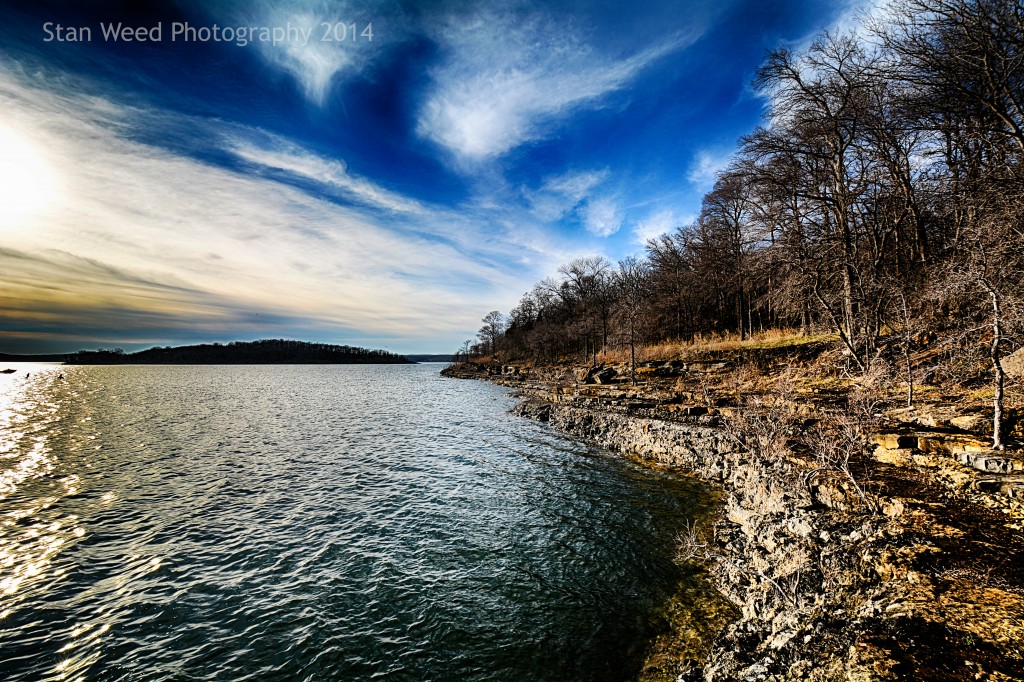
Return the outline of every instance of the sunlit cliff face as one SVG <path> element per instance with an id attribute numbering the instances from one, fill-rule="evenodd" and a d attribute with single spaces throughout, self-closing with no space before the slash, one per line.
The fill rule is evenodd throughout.
<path id="1" fill-rule="evenodd" d="M 6 232 L 25 228 L 33 216 L 59 200 L 59 185 L 56 175 L 38 149 L 23 135 L 0 122 L 0 232 Z"/>

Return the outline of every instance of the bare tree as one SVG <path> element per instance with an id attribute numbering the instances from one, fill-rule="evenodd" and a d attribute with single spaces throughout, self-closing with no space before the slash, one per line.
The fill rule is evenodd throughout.
<path id="1" fill-rule="evenodd" d="M 646 245 L 647 259 L 651 266 L 650 285 L 653 299 L 650 303 L 653 315 L 664 330 L 666 338 L 685 339 L 698 327 L 695 299 L 696 281 L 693 263 L 692 238 L 693 226 L 677 227 L 670 233 L 648 241 Z"/>
<path id="2" fill-rule="evenodd" d="M 866 371 L 870 348 L 860 348 L 873 342 L 871 331 L 860 323 L 865 302 L 861 295 L 858 256 L 858 204 L 865 189 L 866 166 L 857 146 L 862 127 L 865 123 L 872 64 L 854 37 L 825 34 L 799 56 L 783 49 L 771 54 L 759 72 L 757 84 L 772 97 L 773 132 L 761 136 L 762 148 L 753 151 L 769 151 L 774 147 L 796 157 L 803 174 L 800 194 L 811 205 L 805 214 L 818 236 L 817 256 L 811 263 L 815 264 L 813 293 L 858 367 Z"/>
<path id="3" fill-rule="evenodd" d="M 1024 242 L 1020 238 L 1019 231 L 1023 215 L 1012 215 L 1021 211 L 1017 206 L 1004 206 L 991 211 L 984 210 L 968 236 L 961 241 L 961 260 L 954 268 L 954 276 L 960 276 L 987 299 L 989 307 L 989 324 L 991 336 L 988 355 L 993 376 L 993 416 L 992 437 L 993 449 L 1000 450 L 1005 448 L 1004 409 L 1004 397 L 1006 374 L 1001 362 L 1009 343 L 1007 314 L 1009 306 L 1020 301 L 1023 293 L 1022 282 L 1024 275 Z"/>
<path id="4" fill-rule="evenodd" d="M 887 343 L 901 343 L 909 406 L 915 402 L 912 348 L 926 317 L 920 291 L 944 292 L 959 321 L 975 336 L 983 324 L 994 388 L 993 446 L 1003 447 L 1003 357 L 1017 340 L 1014 311 L 1024 304 L 1022 281 L 1024 245 L 1024 2 L 1020 0 L 895 0 L 876 22 L 870 42 L 862 34 L 822 35 L 802 52 L 780 50 L 767 57 L 756 82 L 771 104 L 764 125 L 743 140 L 736 158 L 704 200 L 699 220 L 647 242 L 645 259 L 625 259 L 617 270 L 601 257 L 577 259 L 559 268 L 559 277 L 539 283 L 512 312 L 504 334 L 484 336 L 489 346 L 552 360 L 577 355 L 594 364 L 611 331 L 628 335 L 632 367 L 640 340 L 688 339 L 698 332 L 736 330 L 744 338 L 756 323 L 799 327 L 806 332 L 819 323 L 832 327 L 855 369 L 866 373 Z"/>
<path id="5" fill-rule="evenodd" d="M 615 308 L 616 316 L 625 323 L 630 351 L 630 374 L 631 384 L 636 385 L 636 348 L 641 324 L 644 314 L 644 304 L 647 298 L 647 286 L 649 266 L 633 257 L 629 257 L 619 262 L 615 280 L 618 297 Z"/>
<path id="6" fill-rule="evenodd" d="M 478 336 L 490 355 L 494 356 L 497 351 L 497 344 L 498 340 L 505 331 L 505 323 L 504 318 L 499 311 L 493 310 L 486 315 L 482 320 L 484 324 L 478 332 Z"/>
<path id="7" fill-rule="evenodd" d="M 612 298 L 610 288 L 612 268 L 611 263 L 602 257 L 587 257 L 576 259 L 560 267 L 558 272 L 564 277 L 560 288 L 563 301 L 571 308 L 571 315 L 579 326 L 583 342 L 584 357 L 590 357 L 595 365 L 598 352 L 607 345 L 608 327 Z"/>
<path id="8" fill-rule="evenodd" d="M 1021 277 L 1024 264 L 1024 212 L 1021 208 L 1024 188 L 1024 5 L 1019 0 L 909 0 L 891 4 L 886 21 L 873 28 L 893 58 L 894 73 L 908 85 L 908 105 L 915 109 L 917 127 L 929 134 L 936 158 L 944 165 L 936 166 L 933 187 L 941 201 L 935 209 L 946 225 L 950 259 L 944 272 L 953 292 L 973 293 L 979 315 L 986 307 L 989 332 L 988 356 L 993 376 L 993 449 L 1005 447 L 1003 415 L 1005 376 L 1001 360 L 1008 346 L 1008 310 L 1014 309 L 1022 294 Z"/>
<path id="9" fill-rule="evenodd" d="M 1024 26 L 1024 5 L 1018 0 L 902 0 L 890 3 L 884 21 L 873 26 L 885 47 L 898 57 L 898 78 L 912 85 L 921 103 L 933 113 L 943 112 L 952 103 L 964 113 L 970 111 L 976 123 L 975 134 L 995 157 L 1003 157 L 1006 147 L 1024 153 Z"/>

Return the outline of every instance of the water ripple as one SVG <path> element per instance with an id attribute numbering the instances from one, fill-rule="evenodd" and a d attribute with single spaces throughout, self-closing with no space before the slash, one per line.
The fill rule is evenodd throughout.
<path id="1" fill-rule="evenodd" d="M 494 385 L 440 379 L 436 366 L 168 367 L 40 367 L 0 378 L 0 677 L 6 680 L 431 680 L 618 680 L 634 674 L 642 644 L 657 625 L 651 616 L 683 576 L 671 560 L 671 534 L 704 503 L 703 490 L 692 482 L 640 469 L 504 413 L 511 403 Z"/>

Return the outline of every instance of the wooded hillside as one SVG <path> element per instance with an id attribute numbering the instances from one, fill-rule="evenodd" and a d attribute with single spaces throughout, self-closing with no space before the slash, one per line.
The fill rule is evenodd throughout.
<path id="1" fill-rule="evenodd" d="M 217 343 L 175 347 L 157 347 L 134 353 L 127 354 L 120 350 L 81 351 L 68 356 L 68 363 L 73 364 L 336 364 L 409 363 L 405 357 L 381 350 L 371 350 L 363 348 L 287 340 L 262 340 L 250 342 L 232 342 L 225 345 Z"/>
<path id="2" fill-rule="evenodd" d="M 1002 447 L 1003 356 L 1018 347 L 1024 290 L 1024 3 L 1016 0 L 905 0 L 891 3 L 849 34 L 822 34 L 802 53 L 781 49 L 767 55 L 754 84 L 768 106 L 763 124 L 741 141 L 730 165 L 720 174 L 697 219 L 647 243 L 644 255 L 614 264 L 602 257 L 580 258 L 560 267 L 557 276 L 538 282 L 506 316 L 490 312 L 475 344 L 466 342 L 461 353 L 548 362 L 576 358 L 596 362 L 600 352 L 688 338 L 723 331 L 740 335 L 779 327 L 831 333 L 845 350 L 850 373 L 868 373 L 880 364 L 905 374 L 912 392 L 913 355 L 931 347 L 957 361 L 945 364 L 946 373 L 986 371 L 995 393 L 994 447 Z"/>

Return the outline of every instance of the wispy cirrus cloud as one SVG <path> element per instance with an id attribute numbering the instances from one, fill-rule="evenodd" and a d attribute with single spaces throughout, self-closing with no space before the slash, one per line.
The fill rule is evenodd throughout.
<path id="1" fill-rule="evenodd" d="M 609 237 L 620 229 L 624 217 L 620 208 L 616 202 L 608 198 L 596 198 L 588 201 L 582 210 L 584 225 L 588 231 L 598 237 Z"/>
<path id="2" fill-rule="evenodd" d="M 871 24 L 891 16 L 894 5 L 888 0 L 839 0 L 835 9 L 837 14 L 830 24 L 824 27 L 817 27 L 812 31 L 784 42 L 788 47 L 796 52 L 805 51 L 820 35 L 822 30 L 826 30 L 835 35 L 852 34 L 870 44 L 870 38 Z"/>
<path id="3" fill-rule="evenodd" d="M 555 21 L 539 12 L 528 16 L 487 8 L 472 16 L 461 16 L 444 24 L 436 38 L 443 51 L 442 63 L 432 71 L 432 83 L 418 117 L 417 130 L 421 136 L 430 139 L 463 160 L 477 161 L 502 155 L 522 144 L 550 136 L 552 125 L 575 109 L 597 106 L 606 95 L 622 89 L 645 68 L 657 60 L 692 43 L 698 37 L 696 33 L 672 37 L 630 56 L 617 58 L 601 54 L 582 39 L 565 21 Z"/>
<path id="4" fill-rule="evenodd" d="M 692 222 L 696 216 L 688 216 L 678 217 L 674 211 L 666 209 L 654 212 L 641 220 L 633 227 L 632 232 L 635 243 L 644 245 L 650 240 L 671 232 L 678 227 Z"/>
<path id="5" fill-rule="evenodd" d="M 609 169 L 572 171 L 545 179 L 537 189 L 522 191 L 532 214 L 539 220 L 548 223 L 560 220 L 570 215 L 579 221 L 590 234 L 603 238 L 610 236 L 620 229 L 624 216 L 616 200 L 603 187 L 612 175 Z"/>
<path id="6" fill-rule="evenodd" d="M 555 221 L 581 206 L 594 189 L 603 184 L 612 175 L 608 169 L 585 171 L 572 171 L 545 179 L 539 188 L 532 190 L 524 190 L 523 195 L 537 218 L 543 221 Z"/>
<path id="7" fill-rule="evenodd" d="M 691 162 L 686 176 L 689 181 L 703 190 L 710 190 L 714 185 L 719 174 L 727 168 L 733 157 L 735 150 L 722 151 L 705 149 L 697 153 Z"/>
<path id="8" fill-rule="evenodd" d="M 198 335 L 215 328 L 244 331 L 258 327 L 262 334 L 316 332 L 319 337 L 345 341 L 354 333 L 409 347 L 433 336 L 449 345 L 478 323 L 479 310 L 494 308 L 496 292 L 520 291 L 536 274 L 494 255 L 508 249 L 508 241 L 486 221 L 451 227 L 451 212 L 434 210 L 348 172 L 345 166 L 289 146 L 286 151 L 234 146 L 227 149 L 252 163 L 315 179 L 358 199 L 346 206 L 272 177 L 205 162 L 167 148 L 133 139 L 132 122 L 177 115 L 123 107 L 115 99 L 49 90 L 21 78 L 0 61 L 0 121 L 23 133 L 59 172 L 60 190 L 46 215 L 20 228 L 5 226 L 3 268 L 9 277 L 0 296 L 9 302 L 0 311 L 4 320 L 20 319 L 20 334 L 51 335 L 53 325 L 38 316 L 46 313 L 71 328 L 90 319 L 126 344 L 154 338 L 179 338 L 189 330 Z M 73 257 L 53 254 L 54 245 Z M 466 239 L 449 238 L 461 230 Z M 179 127 L 191 123 L 180 116 Z"/>
<path id="9" fill-rule="evenodd" d="M 405 29 L 393 14 L 386 23 L 382 11 L 389 3 L 381 2 L 355 7 L 350 4 L 327 0 L 288 0 L 281 2 L 266 0 L 230 0 L 201 6 L 211 18 L 229 26 L 265 26 L 284 30 L 284 40 L 280 42 L 256 41 L 254 46 L 268 66 L 292 78 L 308 101 L 319 106 L 324 105 L 333 87 L 339 80 L 360 74 L 391 45 L 404 38 Z"/>
<path id="10" fill-rule="evenodd" d="M 304 44 L 295 40 L 276 46 L 263 43 L 259 45 L 260 52 L 268 63 L 291 75 L 299 85 L 307 98 L 318 105 L 323 105 L 335 76 L 344 71 L 356 72 L 362 65 L 357 53 L 348 43 L 324 42 L 317 39 Z M 317 14 L 307 13 L 285 14 L 279 11 L 269 13 L 269 21 L 279 26 L 291 21 L 304 31 L 318 31 Z"/>
<path id="11" fill-rule="evenodd" d="M 349 172 L 344 161 L 340 159 L 329 159 L 311 152 L 291 142 L 276 137 L 269 140 L 269 146 L 262 146 L 240 139 L 228 140 L 227 148 L 237 157 L 259 168 L 283 171 L 298 177 L 319 183 L 325 187 L 336 189 L 352 200 L 386 210 L 415 215 L 425 214 L 428 210 L 419 202 L 387 189 L 372 181 Z"/>

